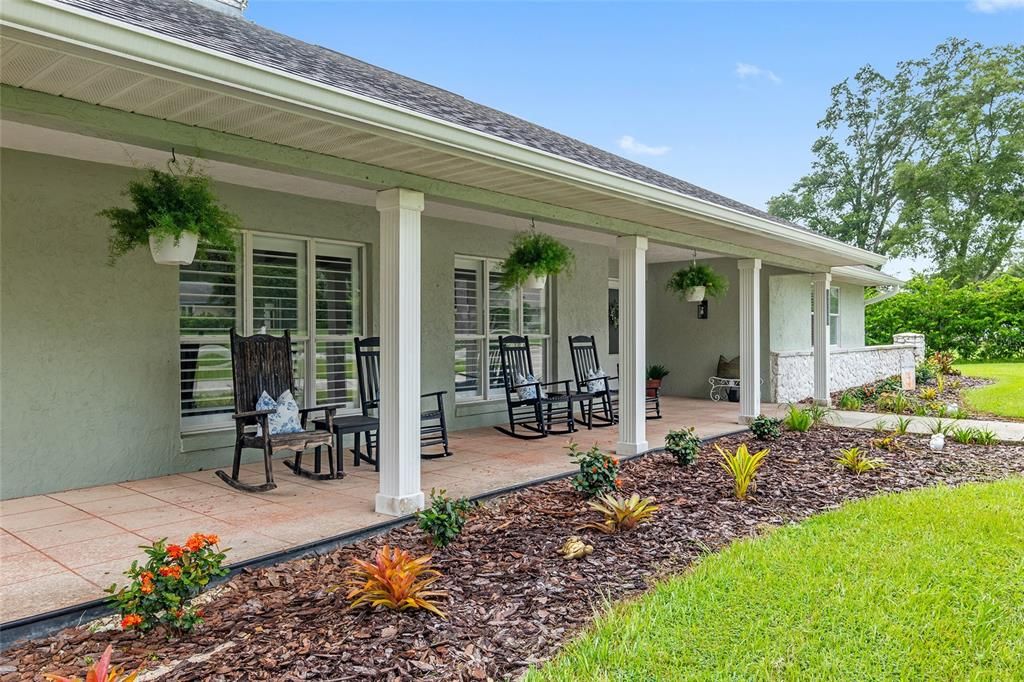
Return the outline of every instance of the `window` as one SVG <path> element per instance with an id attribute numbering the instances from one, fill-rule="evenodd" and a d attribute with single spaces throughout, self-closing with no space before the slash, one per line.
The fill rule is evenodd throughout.
<path id="1" fill-rule="evenodd" d="M 500 261 L 480 258 L 456 257 L 454 279 L 455 352 L 454 369 L 456 399 L 461 402 L 494 399 L 504 395 L 497 341 L 501 335 L 520 334 L 529 336 L 532 344 L 532 359 L 535 371 L 545 377 L 548 369 L 549 323 L 547 289 L 505 291 L 501 286 Z"/>
<path id="2" fill-rule="evenodd" d="M 840 320 L 839 287 L 830 287 L 828 298 L 829 329 L 830 345 L 839 345 L 840 331 Z M 813 348 L 814 342 L 814 301 L 813 288 L 812 286 L 811 301 L 811 345 Z"/>
<path id="3" fill-rule="evenodd" d="M 296 399 L 300 405 L 339 403 L 355 408 L 357 387 L 354 366 L 353 338 L 362 333 L 363 324 L 361 247 L 322 240 L 263 235 L 245 232 L 235 255 L 216 250 L 179 269 L 181 404 L 182 429 L 186 431 L 228 427 L 234 406 L 229 334 L 232 327 L 245 335 L 263 331 L 278 335 L 287 329 L 291 333 L 295 361 Z"/>
<path id="4" fill-rule="evenodd" d="M 608 346 L 610 355 L 615 356 L 619 355 L 619 287 L 618 280 L 614 279 L 610 279 L 608 293 Z"/>

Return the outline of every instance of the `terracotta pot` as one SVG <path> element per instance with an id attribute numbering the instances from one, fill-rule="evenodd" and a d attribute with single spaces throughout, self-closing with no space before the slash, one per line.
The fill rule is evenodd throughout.
<path id="1" fill-rule="evenodd" d="M 662 383 L 662 379 L 646 379 L 646 393 L 648 397 L 655 397 L 657 394 L 657 390 L 661 388 Z"/>

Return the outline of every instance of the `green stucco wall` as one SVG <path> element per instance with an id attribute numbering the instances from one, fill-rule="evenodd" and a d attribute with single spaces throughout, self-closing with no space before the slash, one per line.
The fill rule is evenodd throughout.
<path id="1" fill-rule="evenodd" d="M 770 327 L 770 349 L 774 351 L 807 350 L 811 349 L 811 293 L 812 281 L 809 274 L 799 273 L 772 276 L 769 283 Z M 864 347 L 864 286 L 834 280 L 833 285 L 839 288 L 840 302 L 840 327 L 839 346 L 845 348 Z"/>
<path id="2" fill-rule="evenodd" d="M 106 266 L 107 224 L 95 214 L 100 208 L 123 202 L 119 192 L 135 170 L 3 149 L 0 162 L 0 499 L 182 471 L 224 466 L 230 463 L 231 433 L 219 432 L 181 437 L 178 404 L 178 270 L 154 264 L 147 251 L 134 252 L 113 267 Z M 423 225 L 422 390 L 452 390 L 453 328 L 452 284 L 454 254 L 503 257 L 513 232 L 424 216 Z M 378 219 L 376 209 L 218 183 L 219 196 L 251 230 L 353 241 L 366 244 L 368 318 L 374 332 L 378 329 L 376 298 Z M 576 273 L 553 283 L 552 345 L 560 379 L 572 376 L 565 337 L 577 333 L 596 334 L 601 352 L 607 352 L 606 300 L 608 248 L 569 241 L 577 256 Z M 501 421 L 504 402 L 455 406 L 450 392 L 448 410 L 452 430 Z"/>

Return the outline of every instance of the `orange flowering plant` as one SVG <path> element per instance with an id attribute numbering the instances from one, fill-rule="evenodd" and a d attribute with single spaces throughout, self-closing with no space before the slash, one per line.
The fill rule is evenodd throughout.
<path id="1" fill-rule="evenodd" d="M 573 462 L 579 466 L 579 472 L 571 480 L 572 487 L 586 497 L 595 497 L 615 490 L 621 487 L 621 479 L 619 479 L 619 460 L 605 453 L 595 444 L 589 451 L 581 451 L 575 442 L 570 442 L 568 449 Z"/>
<path id="2" fill-rule="evenodd" d="M 121 629 L 135 629 L 146 631 L 161 624 L 173 632 L 190 631 L 203 622 L 201 611 L 193 607 L 190 602 L 213 578 L 226 575 L 229 571 L 222 566 L 227 554 L 218 547 L 219 537 L 195 532 L 183 545 L 167 544 L 166 538 L 142 547 L 149 558 L 144 565 L 135 560 L 125 574 L 130 580 L 129 584 L 120 588 L 114 583 L 106 591 L 112 595 L 111 601 L 121 616 Z"/>

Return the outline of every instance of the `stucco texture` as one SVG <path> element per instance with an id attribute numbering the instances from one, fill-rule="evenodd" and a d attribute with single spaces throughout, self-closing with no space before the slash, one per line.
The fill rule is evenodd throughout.
<path id="1" fill-rule="evenodd" d="M 4 149 L 0 158 L 0 419 L 0 497 L 7 498 L 229 464 L 233 431 L 180 436 L 178 345 L 178 274 L 175 268 L 155 265 L 145 249 L 130 254 L 113 267 L 107 265 L 107 223 L 95 213 L 103 207 L 123 203 L 120 191 L 137 170 Z M 504 402 L 455 406 L 453 390 L 454 318 L 452 299 L 453 269 L 455 254 L 501 258 L 513 232 L 423 216 L 422 341 L 422 390 L 448 390 L 448 411 L 452 430 L 497 422 L 504 418 Z M 359 242 L 366 246 L 368 335 L 377 331 L 378 214 L 373 208 L 218 183 L 218 197 L 241 217 L 245 229 Z M 569 242 L 578 257 L 574 275 L 553 280 L 552 349 L 558 379 L 572 377 L 566 339 L 569 334 L 596 334 L 602 354 L 607 354 L 606 294 L 609 250 L 602 246 Z"/>

